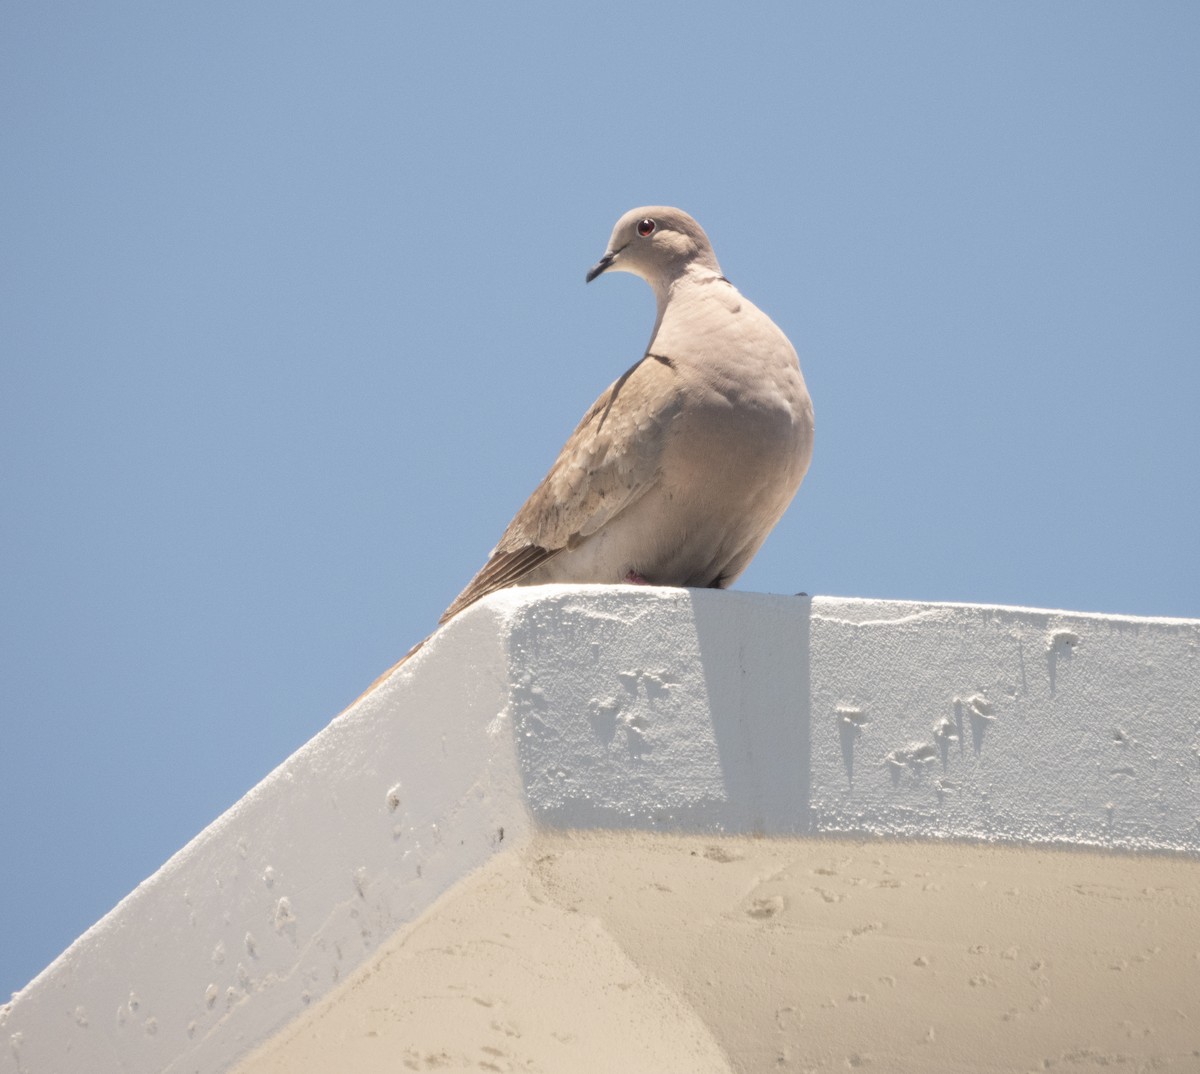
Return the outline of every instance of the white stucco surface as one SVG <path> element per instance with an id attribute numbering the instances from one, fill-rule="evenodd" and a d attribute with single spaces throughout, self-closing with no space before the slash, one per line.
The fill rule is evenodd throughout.
<path id="1" fill-rule="evenodd" d="M 741 835 L 871 834 L 1200 853 L 1200 622 L 1117 617 L 1022 609 L 618 587 L 557 587 L 503 591 L 458 617 L 410 661 L 317 736 L 138 888 L 0 1011 L 0 1073 L 225 1071 L 366 960 L 385 940 L 427 911 L 453 883 L 497 855 L 519 851 L 537 830 L 606 828 Z"/>

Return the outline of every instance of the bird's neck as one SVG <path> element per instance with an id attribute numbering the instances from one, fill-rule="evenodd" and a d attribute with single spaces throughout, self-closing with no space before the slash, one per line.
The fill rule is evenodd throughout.
<path id="1" fill-rule="evenodd" d="M 730 286 L 721 273 L 719 266 L 713 258 L 711 263 L 696 261 L 691 263 L 680 273 L 667 277 L 648 281 L 654 292 L 658 309 L 658 319 L 660 323 L 668 305 L 673 301 L 683 297 L 697 288 L 708 288 L 716 285 Z"/>
<path id="2" fill-rule="evenodd" d="M 670 307 L 674 304 L 685 304 L 704 297 L 704 292 L 717 288 L 732 289 L 732 285 L 722 276 L 719 267 L 713 258 L 712 264 L 693 262 L 682 272 L 674 276 L 649 281 L 656 297 L 657 313 L 655 323 L 650 337 L 652 342 L 657 336 Z"/>

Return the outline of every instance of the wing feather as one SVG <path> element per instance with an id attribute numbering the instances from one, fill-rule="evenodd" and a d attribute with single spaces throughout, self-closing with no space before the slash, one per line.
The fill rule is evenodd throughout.
<path id="1" fill-rule="evenodd" d="M 665 431 L 682 404 L 672 362 L 648 354 L 618 379 L 595 402 L 572 433 L 546 477 L 514 517 L 488 561 L 442 616 L 443 623 L 488 593 L 520 583 L 531 571 L 590 536 L 642 497 L 657 482 Z"/>

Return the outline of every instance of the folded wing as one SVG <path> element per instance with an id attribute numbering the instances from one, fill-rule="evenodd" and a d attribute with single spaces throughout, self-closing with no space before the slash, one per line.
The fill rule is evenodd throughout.
<path id="1" fill-rule="evenodd" d="M 657 482 L 666 433 L 682 402 L 672 363 L 648 354 L 610 386 L 591 407 L 568 440 L 548 474 L 518 512 L 484 566 L 441 617 L 442 624 L 486 594 L 517 584 L 535 569 L 590 536 L 646 494 Z"/>

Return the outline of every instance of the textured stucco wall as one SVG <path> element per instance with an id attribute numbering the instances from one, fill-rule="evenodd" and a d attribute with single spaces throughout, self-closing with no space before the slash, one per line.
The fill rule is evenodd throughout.
<path id="1" fill-rule="evenodd" d="M 792 834 L 862 833 L 1200 852 L 1200 623 L 1018 609 L 615 587 L 548 587 L 499 593 L 449 624 L 421 653 L 304 747 L 136 890 L 0 1011 L 0 1073 L 223 1071 L 356 967 L 389 935 L 424 912 L 453 881 L 527 839 L 533 825 Z"/>

